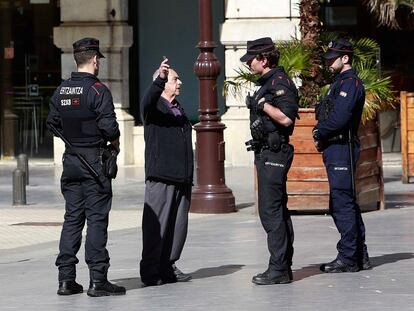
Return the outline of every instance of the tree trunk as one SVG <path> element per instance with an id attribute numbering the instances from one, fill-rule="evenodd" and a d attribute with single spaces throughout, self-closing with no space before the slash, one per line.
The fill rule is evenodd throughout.
<path id="1" fill-rule="evenodd" d="M 302 97 L 302 105 L 313 108 L 317 101 L 317 98 L 320 93 L 320 85 L 323 81 L 320 55 L 322 51 L 320 41 L 320 33 L 321 29 L 319 15 L 320 6 L 318 0 L 302 0 L 299 5 L 300 17 L 300 21 L 301 41 L 304 45 L 312 50 L 310 62 L 311 62 L 310 75 L 303 79 L 300 90 Z"/>

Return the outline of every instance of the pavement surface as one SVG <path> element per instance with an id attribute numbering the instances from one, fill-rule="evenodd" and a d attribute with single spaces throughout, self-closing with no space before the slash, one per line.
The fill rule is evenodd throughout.
<path id="1" fill-rule="evenodd" d="M 189 234 L 181 259 L 177 264 L 184 271 L 192 274 L 193 280 L 189 282 L 164 285 L 157 287 L 142 287 L 139 276 L 139 260 L 142 247 L 141 234 L 141 223 L 144 189 L 143 169 L 133 166 L 120 168 L 119 174 L 113 185 L 114 197 L 110 219 L 108 247 L 111 258 L 109 279 L 127 288 L 127 296 L 115 297 L 89 298 L 86 293 L 67 297 L 57 296 L 57 270 L 54 264 L 57 254 L 60 231 L 64 213 L 64 203 L 59 189 L 60 167 L 55 167 L 46 161 L 30 162 L 30 182 L 27 188 L 27 206 L 12 207 L 12 172 L 15 168 L 15 162 L 0 162 L 0 280 L 0 310 L 226 310 L 414 310 L 414 219 L 414 184 L 401 184 L 401 163 L 398 154 L 384 154 L 384 165 L 386 210 L 367 213 L 363 215 L 367 231 L 367 242 L 374 269 L 355 273 L 337 274 L 322 274 L 318 268 L 320 263 L 330 261 L 336 256 L 335 246 L 339 236 L 330 215 L 296 215 L 292 217 L 295 231 L 294 282 L 286 285 L 258 286 L 251 283 L 251 276 L 267 269 L 268 256 L 265 233 L 255 212 L 253 184 L 253 171 L 251 167 L 238 167 L 226 168 L 226 183 L 233 191 L 239 212 L 221 215 L 190 214 Z M 84 252 L 82 248 L 78 255 L 80 262 L 77 266 L 77 281 L 87 288 L 89 282 L 87 268 L 83 260 Z"/>

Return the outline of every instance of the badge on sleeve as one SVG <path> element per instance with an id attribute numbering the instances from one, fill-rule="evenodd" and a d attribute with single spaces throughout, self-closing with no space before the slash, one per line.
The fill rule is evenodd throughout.
<path id="1" fill-rule="evenodd" d="M 345 97 L 347 96 L 347 93 L 343 91 L 342 90 L 339 94 L 340 96 Z"/>
<path id="2" fill-rule="evenodd" d="M 285 94 L 285 90 L 281 89 L 282 90 L 277 90 L 275 94 L 277 95 L 275 96 L 281 96 Z"/>

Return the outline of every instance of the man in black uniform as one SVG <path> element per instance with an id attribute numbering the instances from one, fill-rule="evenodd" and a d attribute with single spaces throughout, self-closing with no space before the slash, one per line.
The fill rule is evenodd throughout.
<path id="1" fill-rule="evenodd" d="M 49 130 L 53 127 L 62 133 L 72 147 L 67 145 L 63 157 L 63 171 L 61 179 L 61 190 L 66 202 L 66 209 L 59 247 L 59 254 L 56 261 L 59 271 L 59 286 L 57 294 L 62 295 L 71 295 L 83 292 L 83 287 L 75 281 L 76 275 L 77 253 L 81 245 L 82 232 L 86 219 L 87 223 L 87 233 L 85 245 L 85 259 L 90 271 L 90 284 L 87 294 L 93 296 L 122 295 L 126 293 L 125 288 L 110 283 L 107 278 L 107 273 L 109 266 L 109 256 L 106 248 L 107 236 L 108 218 L 112 200 L 111 178 L 104 176 L 102 158 L 103 148 L 108 142 L 119 152 L 119 133 L 111 92 L 97 79 L 100 59 L 104 57 L 99 50 L 99 41 L 93 38 L 85 38 L 73 43 L 75 61 L 77 65 L 77 72 L 72 72 L 71 77 L 60 85 L 55 92 L 50 103 L 50 110 L 47 120 Z M 80 161 L 79 155 L 83 156 L 91 166 L 89 168 Z M 100 175 L 94 177 L 93 170 Z"/>
<path id="2" fill-rule="evenodd" d="M 143 239 L 142 259 L 140 263 L 141 280 L 146 286 L 160 285 L 177 281 L 183 282 L 191 280 L 191 275 L 183 273 L 174 263 L 179 260 L 187 236 L 188 220 L 188 214 L 190 206 L 193 175 L 192 127 L 182 108 L 176 99 L 180 94 L 180 90 L 182 83 L 176 71 L 170 68 L 168 64 L 168 59 L 164 59 L 154 76 L 154 80 L 142 99 L 141 106 L 141 112 L 144 125 L 145 151 L 145 173 L 146 177 L 145 200 L 142 223 Z"/>
<path id="3" fill-rule="evenodd" d="M 293 159 L 293 146 L 289 144 L 289 137 L 293 131 L 295 120 L 298 115 L 298 93 L 295 85 L 285 72 L 283 68 L 278 65 L 280 55 L 271 38 L 267 37 L 247 42 L 247 53 L 240 60 L 247 63 L 252 73 L 261 75 L 257 82 L 258 88 L 254 94 L 246 99 L 247 106 L 250 110 L 250 124 L 251 134 L 253 139 L 246 143 L 249 150 L 254 150 L 258 184 L 258 199 L 260 220 L 267 234 L 267 240 L 270 257 L 268 270 L 253 277 L 252 282 L 259 285 L 282 284 L 291 282 L 293 278 L 291 269 L 293 253 L 293 241 L 294 235 L 292 223 L 287 207 L 288 198 L 286 189 L 287 175 Z"/>
<path id="4" fill-rule="evenodd" d="M 363 83 L 352 66 L 353 48 L 352 44 L 344 39 L 338 39 L 329 43 L 327 52 L 323 55 L 329 70 L 337 75 L 324 98 L 317 106 L 316 115 L 318 122 L 313 132 L 315 144 L 319 151 L 323 151 L 323 160 L 326 167 L 330 189 L 329 209 L 341 237 L 337 245 L 338 254 L 335 260 L 329 263 L 322 264 L 320 268 L 323 272 L 331 273 L 348 272 L 355 272 L 361 269 L 370 269 L 371 266 L 365 241 L 365 229 L 359 206 L 356 201 L 354 176 L 356 164 L 359 156 L 360 146 L 357 134 L 365 100 L 365 91 Z"/>

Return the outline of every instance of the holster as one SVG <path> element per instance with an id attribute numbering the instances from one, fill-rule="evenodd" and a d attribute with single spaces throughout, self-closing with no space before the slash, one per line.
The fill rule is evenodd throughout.
<path id="1" fill-rule="evenodd" d="M 276 131 L 273 132 L 269 133 L 268 132 L 267 141 L 267 145 L 270 150 L 276 152 L 278 152 L 283 144 L 285 144 L 289 143 L 289 138 L 283 135 Z"/>
<path id="2" fill-rule="evenodd" d="M 104 176 L 105 176 L 111 179 L 115 179 L 116 178 L 118 169 L 117 164 L 117 151 L 111 146 L 113 145 L 110 145 L 105 148 L 104 149 L 102 154 L 103 172 Z"/>

